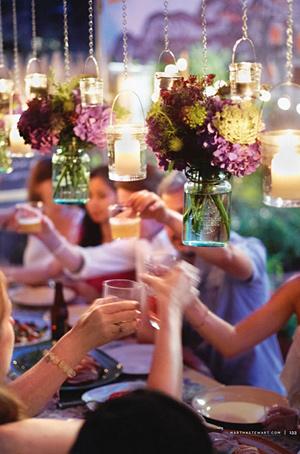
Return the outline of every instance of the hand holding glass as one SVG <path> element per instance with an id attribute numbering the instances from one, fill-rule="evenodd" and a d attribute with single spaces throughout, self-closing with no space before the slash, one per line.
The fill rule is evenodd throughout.
<path id="1" fill-rule="evenodd" d="M 112 296 L 119 300 L 132 300 L 137 301 L 141 304 L 143 292 L 144 285 L 140 283 L 135 281 L 123 279 L 113 279 L 104 281 L 103 286 L 103 297 Z"/>
<path id="2" fill-rule="evenodd" d="M 18 230 L 20 233 L 24 233 L 28 234 L 33 233 L 37 233 L 41 232 L 41 216 L 42 212 L 43 204 L 42 202 L 29 202 L 25 203 L 21 203 L 16 205 L 17 212 L 16 213 L 16 219 L 18 223 Z"/>
<path id="3" fill-rule="evenodd" d="M 140 230 L 141 218 L 134 213 L 131 209 L 124 206 L 120 204 L 110 206 L 109 210 L 110 214 L 109 221 L 111 229 L 112 239 L 118 239 L 134 237 L 139 238 L 140 236 Z"/>

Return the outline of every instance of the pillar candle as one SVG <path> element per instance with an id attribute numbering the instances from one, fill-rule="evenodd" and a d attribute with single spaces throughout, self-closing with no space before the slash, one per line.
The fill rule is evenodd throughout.
<path id="1" fill-rule="evenodd" d="M 114 147 L 115 161 L 115 172 L 120 175 L 135 175 L 139 173 L 140 169 L 140 145 L 139 141 L 132 136 L 129 131 L 123 133 L 121 139 L 115 141 Z"/>

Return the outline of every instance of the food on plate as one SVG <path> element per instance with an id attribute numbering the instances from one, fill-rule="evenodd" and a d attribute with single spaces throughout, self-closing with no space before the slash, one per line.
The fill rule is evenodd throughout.
<path id="1" fill-rule="evenodd" d="M 125 390 L 124 391 L 120 391 L 112 393 L 109 397 L 108 400 L 112 400 L 113 399 L 118 398 L 125 395 L 129 393 L 131 391 Z"/>
<path id="2" fill-rule="evenodd" d="M 20 344 L 24 344 L 41 339 L 44 335 L 47 330 L 47 326 L 38 326 L 34 321 L 28 322 L 22 322 L 15 318 L 14 325 L 15 339 L 15 343 Z"/>
<path id="3" fill-rule="evenodd" d="M 91 355 L 87 354 L 80 362 L 75 369 L 76 373 L 76 376 L 68 379 L 66 382 L 67 384 L 78 385 L 97 380 L 104 374 L 104 369 L 101 364 L 94 359 Z"/>

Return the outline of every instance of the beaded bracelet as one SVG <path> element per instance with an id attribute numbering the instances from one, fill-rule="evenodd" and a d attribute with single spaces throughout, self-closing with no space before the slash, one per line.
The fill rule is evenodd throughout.
<path id="1" fill-rule="evenodd" d="M 55 365 L 63 371 L 69 378 L 73 378 L 77 375 L 75 370 L 68 365 L 64 360 L 60 359 L 57 355 L 52 352 L 48 350 L 44 350 L 43 353 L 44 359 L 45 357 L 46 362 L 50 362 Z"/>

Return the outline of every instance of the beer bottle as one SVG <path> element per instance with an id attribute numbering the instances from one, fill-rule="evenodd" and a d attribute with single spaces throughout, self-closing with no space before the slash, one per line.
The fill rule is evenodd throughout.
<path id="1" fill-rule="evenodd" d="M 57 281 L 55 283 L 55 288 L 54 303 L 51 309 L 51 323 L 52 341 L 56 341 L 60 339 L 69 329 L 68 324 L 68 309 L 66 303 L 64 299 L 63 290 L 63 286 L 61 282 Z"/>

